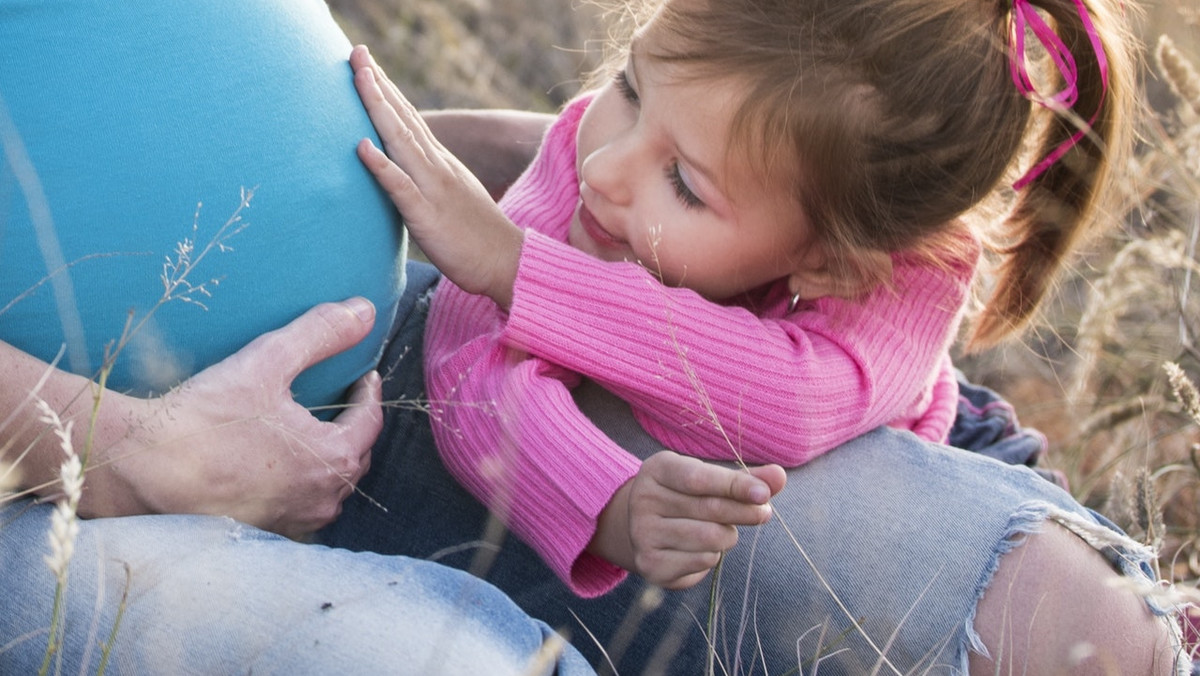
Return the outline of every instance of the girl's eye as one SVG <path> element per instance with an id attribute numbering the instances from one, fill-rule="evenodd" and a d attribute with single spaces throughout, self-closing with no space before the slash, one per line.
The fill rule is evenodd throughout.
<path id="1" fill-rule="evenodd" d="M 632 86 L 625 70 L 621 70 L 614 76 L 614 83 L 617 89 L 624 99 L 630 104 L 634 106 L 639 105 L 640 100 L 639 96 Z"/>
<path id="2" fill-rule="evenodd" d="M 671 184 L 680 202 L 688 209 L 697 209 L 705 206 L 704 202 L 699 198 L 688 184 L 682 173 L 678 162 L 672 162 L 666 170 L 667 178 Z"/>

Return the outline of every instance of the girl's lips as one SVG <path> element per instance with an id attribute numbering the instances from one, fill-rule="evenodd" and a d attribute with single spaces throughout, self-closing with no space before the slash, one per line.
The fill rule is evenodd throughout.
<path id="1" fill-rule="evenodd" d="M 581 200 L 578 210 L 578 216 L 581 227 L 590 239 L 591 239 L 598 245 L 605 248 L 620 248 L 623 244 L 604 229 L 582 201 Z"/>

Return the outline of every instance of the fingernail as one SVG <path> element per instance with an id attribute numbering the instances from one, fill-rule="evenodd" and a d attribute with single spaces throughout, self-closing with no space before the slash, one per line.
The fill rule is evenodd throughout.
<path id="1" fill-rule="evenodd" d="M 345 304 L 359 319 L 365 323 L 373 321 L 375 314 L 375 309 L 372 303 L 366 299 L 361 297 L 355 297 L 346 301 Z"/>
<path id="2" fill-rule="evenodd" d="M 756 484 L 750 488 L 750 499 L 757 504 L 764 504 L 770 499 L 770 491 L 768 487 L 762 484 Z"/>

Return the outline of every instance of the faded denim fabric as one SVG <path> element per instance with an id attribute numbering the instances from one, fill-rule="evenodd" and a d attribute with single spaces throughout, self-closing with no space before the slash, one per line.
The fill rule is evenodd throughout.
<path id="1" fill-rule="evenodd" d="M 97 674 L 106 644 L 116 627 L 106 674 L 395 674 L 411 676 L 474 674 L 592 674 L 592 670 L 568 645 L 559 665 L 548 652 L 542 669 L 534 669 L 544 645 L 548 651 L 564 644 L 546 625 L 532 620 L 494 587 L 465 573 L 435 563 L 402 557 L 351 552 L 295 542 L 224 518 L 196 516 L 150 516 L 82 521 L 56 636 L 63 643 L 52 659 L 50 673 Z M 24 500 L 0 509 L 0 674 L 37 674 L 47 648 L 56 580 L 45 562 L 52 507 Z"/>

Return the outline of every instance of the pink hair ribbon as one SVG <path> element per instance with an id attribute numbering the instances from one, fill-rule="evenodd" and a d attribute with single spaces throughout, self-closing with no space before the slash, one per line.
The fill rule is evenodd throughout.
<path id="1" fill-rule="evenodd" d="M 1009 56 L 1010 68 L 1015 85 L 1025 97 L 1047 108 L 1064 109 L 1073 106 L 1078 97 L 1077 81 L 1078 77 L 1075 59 L 1063 41 L 1040 16 L 1029 0 L 1013 0 L 1011 35 Z M 1043 96 L 1037 92 L 1027 71 L 1025 41 L 1027 27 L 1046 50 L 1064 80 L 1064 87 L 1054 94 Z M 1026 172 L 1012 187 L 1019 191 L 1050 167 L 1072 148 L 1090 129 L 1098 114 L 1098 109 L 1089 121 L 1086 128 L 1079 130 Z M 1096 56 L 1102 83 L 1101 105 L 1108 85 L 1108 64 L 1100 38 L 1082 1 L 1073 0 L 1082 23 Z"/>

